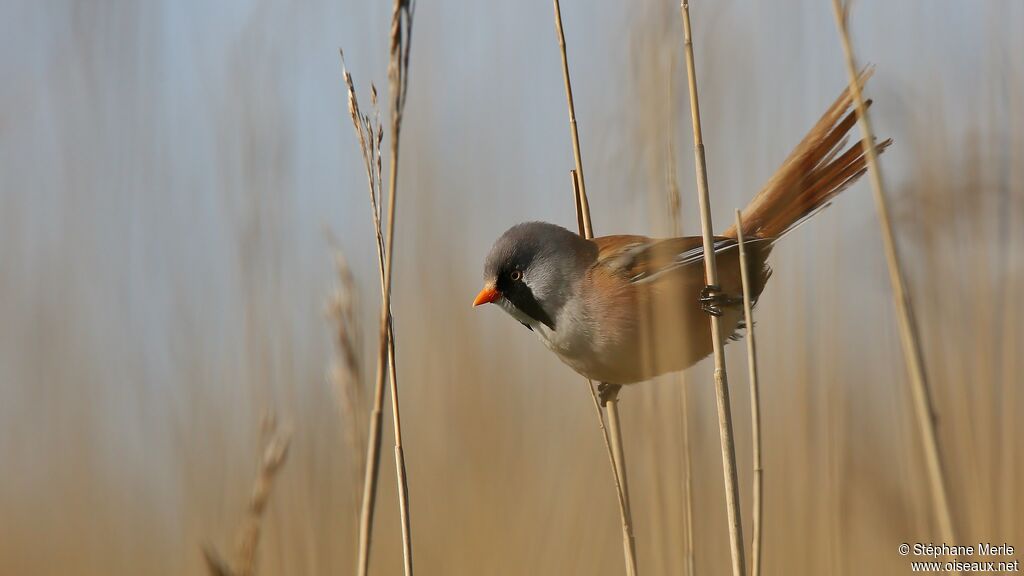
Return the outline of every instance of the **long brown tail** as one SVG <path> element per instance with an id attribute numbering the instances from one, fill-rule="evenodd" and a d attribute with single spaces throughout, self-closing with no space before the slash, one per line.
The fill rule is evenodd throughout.
<path id="1" fill-rule="evenodd" d="M 865 173 L 866 165 L 862 140 L 840 153 L 845 145 L 845 136 L 856 122 L 856 111 L 849 111 L 852 100 L 846 88 L 793 151 L 767 183 L 742 212 L 742 224 L 745 237 L 778 238 L 823 207 L 833 198 Z M 866 68 L 857 79 L 862 87 L 873 71 Z M 892 143 L 890 138 L 876 146 L 880 153 Z M 736 238 L 735 226 L 731 226 L 723 235 Z"/>

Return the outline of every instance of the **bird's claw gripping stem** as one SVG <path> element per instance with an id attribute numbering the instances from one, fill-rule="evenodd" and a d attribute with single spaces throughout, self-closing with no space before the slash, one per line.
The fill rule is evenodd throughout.
<path id="1" fill-rule="evenodd" d="M 706 313 L 713 316 L 720 317 L 723 315 L 722 307 L 742 303 L 742 299 L 725 294 L 719 285 L 706 285 L 700 290 L 699 297 L 699 301 L 701 304 L 701 309 Z"/>
<path id="2" fill-rule="evenodd" d="M 601 382 L 598 386 L 598 391 L 601 407 L 606 406 L 608 402 L 616 400 L 618 394 L 622 386 L 617 384 L 612 384 Z"/>

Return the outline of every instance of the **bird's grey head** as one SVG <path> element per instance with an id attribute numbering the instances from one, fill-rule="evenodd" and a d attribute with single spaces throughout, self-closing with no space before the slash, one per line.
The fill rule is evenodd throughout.
<path id="1" fill-rule="evenodd" d="M 597 249 L 594 244 L 559 226 L 541 222 L 529 222 L 513 226 L 497 239 L 485 262 L 484 271 L 485 287 L 475 303 L 495 302 L 511 315 L 529 327 L 542 324 L 555 331 L 558 313 L 571 296 L 576 284 L 596 257 Z"/>

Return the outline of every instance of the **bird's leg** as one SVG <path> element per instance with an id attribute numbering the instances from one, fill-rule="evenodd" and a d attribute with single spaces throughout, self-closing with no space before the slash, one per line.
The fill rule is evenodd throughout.
<path id="1" fill-rule="evenodd" d="M 606 406 L 607 402 L 615 400 L 621 388 L 621 385 L 602 382 L 598 384 L 598 390 L 601 407 Z"/>
<path id="2" fill-rule="evenodd" d="M 716 285 L 707 285 L 700 290 L 699 297 L 699 301 L 701 304 L 701 309 L 708 314 L 719 317 L 723 315 L 722 306 L 730 306 L 742 303 L 742 298 L 728 295 L 722 291 L 721 287 Z"/>

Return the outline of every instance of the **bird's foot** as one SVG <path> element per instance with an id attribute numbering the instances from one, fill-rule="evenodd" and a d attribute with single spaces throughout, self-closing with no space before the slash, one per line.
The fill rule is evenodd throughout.
<path id="1" fill-rule="evenodd" d="M 601 382 L 598 386 L 598 390 L 601 407 L 606 406 L 609 401 L 615 401 L 622 385 Z"/>
<path id="2" fill-rule="evenodd" d="M 723 315 L 722 307 L 726 306 L 730 306 L 742 303 L 742 298 L 731 296 L 723 292 L 720 286 L 714 285 L 707 285 L 700 290 L 699 297 L 699 301 L 701 304 L 701 309 L 706 313 L 713 316 L 719 317 Z"/>

